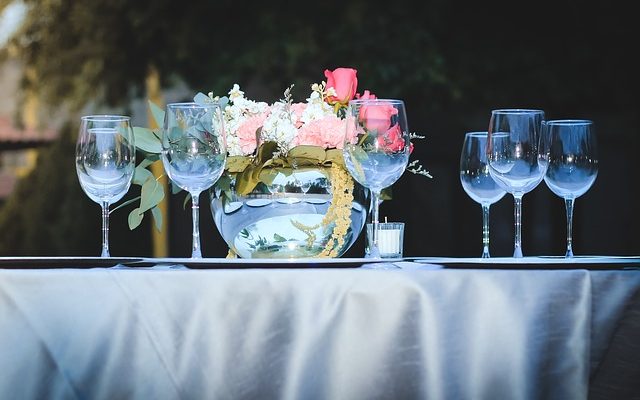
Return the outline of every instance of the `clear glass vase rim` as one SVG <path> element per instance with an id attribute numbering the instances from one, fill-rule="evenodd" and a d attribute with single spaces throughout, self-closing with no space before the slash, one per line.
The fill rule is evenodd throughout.
<path id="1" fill-rule="evenodd" d="M 96 115 L 92 115 L 82 116 L 81 119 L 83 121 L 90 121 L 111 122 L 123 122 L 130 121 L 131 117 L 123 115 L 115 115 L 105 114 L 101 115 L 100 114 Z"/>
<path id="2" fill-rule="evenodd" d="M 217 103 L 206 103 L 186 102 L 176 102 L 172 103 L 168 103 L 167 106 L 169 108 L 182 108 L 186 109 L 190 108 L 194 109 L 201 108 L 218 108 L 221 106 Z"/>
<path id="3" fill-rule="evenodd" d="M 584 119 L 560 119 L 556 120 L 552 120 L 546 121 L 546 125 L 592 125 L 593 121 L 592 120 Z"/>
<path id="4" fill-rule="evenodd" d="M 531 113 L 536 114 L 544 114 L 544 111 L 540 109 L 515 108 L 514 108 L 510 108 L 506 109 L 496 109 L 492 110 L 492 114 L 498 114 L 496 113 L 507 114 L 527 114 Z"/>

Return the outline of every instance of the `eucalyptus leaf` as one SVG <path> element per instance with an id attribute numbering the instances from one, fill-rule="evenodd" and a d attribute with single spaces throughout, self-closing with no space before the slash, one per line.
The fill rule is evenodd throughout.
<path id="1" fill-rule="evenodd" d="M 135 144 L 137 148 L 148 153 L 160 154 L 162 147 L 161 142 L 157 138 L 150 129 L 141 127 L 134 127 L 133 129 L 135 140 Z"/>
<path id="2" fill-rule="evenodd" d="M 136 208 L 130 212 L 128 216 L 128 220 L 129 230 L 133 230 L 139 226 L 143 220 L 144 214 L 142 211 L 141 213 L 139 208 Z"/>
<path id="3" fill-rule="evenodd" d="M 162 213 L 160 207 L 156 206 L 151 209 L 152 215 L 154 221 L 154 225 L 157 231 L 160 232 L 162 231 L 162 227 L 163 223 Z"/>
<path id="4" fill-rule="evenodd" d="M 198 92 L 194 97 L 193 101 L 198 104 L 203 105 L 211 104 L 212 102 L 211 98 L 203 93 L 202 92 Z"/>
<path id="5" fill-rule="evenodd" d="M 154 179 L 150 179 L 145 182 L 142 186 L 141 194 L 140 211 L 142 213 L 156 206 L 163 200 L 164 196 L 164 191 L 161 185 Z"/>
<path id="6" fill-rule="evenodd" d="M 218 189 L 224 192 L 227 192 L 231 190 L 231 177 L 227 174 L 223 174 L 218 180 L 215 185 Z"/>
<path id="7" fill-rule="evenodd" d="M 146 168 L 152 164 L 155 160 L 148 158 L 144 158 L 138 165 L 138 167 L 142 168 Z"/>
<path id="8" fill-rule="evenodd" d="M 158 127 L 163 127 L 164 124 L 165 112 L 163 109 L 151 101 L 149 99 L 148 103 L 153 117 Z"/>
<path id="9" fill-rule="evenodd" d="M 188 192 L 186 192 L 183 202 L 183 210 L 187 208 L 187 204 L 192 200 L 192 197 L 190 193 Z"/>
<path id="10" fill-rule="evenodd" d="M 139 200 L 142 197 L 138 196 L 137 197 L 130 199 L 120 204 L 114 208 L 109 211 L 109 214 L 111 214 L 115 212 L 117 210 L 135 202 Z"/>
<path id="11" fill-rule="evenodd" d="M 133 184 L 135 184 L 141 186 L 149 179 L 155 179 L 152 173 L 141 165 L 139 165 L 134 169 Z"/>
<path id="12" fill-rule="evenodd" d="M 173 126 L 169 131 L 168 135 L 168 139 L 170 143 L 176 143 L 183 135 L 183 130 L 177 126 Z"/>
<path id="13" fill-rule="evenodd" d="M 172 181 L 171 182 L 171 193 L 175 195 L 176 194 L 182 191 L 183 189 L 181 188 Z"/>
<path id="14" fill-rule="evenodd" d="M 219 98 L 218 103 L 222 110 L 224 110 L 226 106 L 227 106 L 229 102 L 229 98 L 226 96 L 222 96 L 224 97 Z"/>
<path id="15" fill-rule="evenodd" d="M 286 238 L 282 237 L 283 236 L 276 234 L 278 233 L 274 233 L 273 237 L 275 242 L 285 242 L 286 240 Z"/>

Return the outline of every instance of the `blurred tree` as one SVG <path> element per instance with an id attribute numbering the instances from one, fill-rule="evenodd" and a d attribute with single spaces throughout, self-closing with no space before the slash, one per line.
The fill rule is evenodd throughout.
<path id="1" fill-rule="evenodd" d="M 78 127 L 68 123 L 61 131 L 61 136 L 52 146 L 40 151 L 36 167 L 28 176 L 18 182 L 15 191 L 0 211 L 0 255 L 11 256 L 54 256 L 58 255 L 99 256 L 101 241 L 100 208 L 83 193 L 77 181 L 74 162 L 75 136 Z M 115 211 L 120 217 L 111 219 L 111 250 L 113 255 L 147 255 L 150 244 L 148 235 L 140 235 L 140 232 L 131 232 L 127 229 L 125 211 Z"/>
<path id="2" fill-rule="evenodd" d="M 24 90 L 34 90 L 42 100 L 58 109 L 63 105 L 74 111 L 88 104 L 126 107 L 133 98 L 148 97 L 148 78 L 156 71 L 158 88 L 167 88 L 182 80 L 194 91 L 226 93 L 233 83 L 239 83 L 250 97 L 271 101 L 281 97 L 284 89 L 294 82 L 293 97 L 304 98 L 309 92 L 308 84 L 324 79 L 321 71 L 347 65 L 359 70 L 359 90 L 370 89 L 381 97 L 403 97 L 408 107 L 411 129 L 428 136 L 424 143 L 416 143 L 415 157 L 434 173 L 433 188 L 420 177 L 406 176 L 393 195 L 399 201 L 385 202 L 382 211 L 406 220 L 420 214 L 420 220 L 407 226 L 407 253 L 425 252 L 425 222 L 433 234 L 426 250 L 452 255 L 473 251 L 472 245 L 458 246 L 474 232 L 452 228 L 467 226 L 466 199 L 457 181 L 457 160 L 464 131 L 486 129 L 489 109 L 501 107 L 533 107 L 545 109 L 549 116 L 587 117 L 612 113 L 608 119 L 600 118 L 602 131 L 618 132 L 625 149 L 636 148 L 638 79 L 635 64 L 628 61 L 638 29 L 633 16 L 620 2 L 588 3 L 565 0 L 538 3 L 523 10 L 506 1 L 472 3 L 440 0 L 399 0 L 393 3 L 361 0 L 328 0 L 303 7 L 283 0 L 255 3 L 226 0 L 194 0 L 186 4 L 167 0 L 130 2 L 123 0 L 23 0 L 29 8 L 27 20 L 10 44 L 36 78 L 24 77 Z M 610 140 L 603 145 L 603 165 L 630 165 L 615 153 Z M 542 223 L 536 227 L 536 241 L 549 244 L 547 227 Z M 505 248 L 511 248 L 511 226 L 506 222 Z M 596 244 L 612 243 L 613 238 L 593 236 Z M 510 207 L 504 206 L 505 220 L 510 218 Z M 620 246 L 628 248 L 631 239 L 626 239 Z"/>
<path id="3" fill-rule="evenodd" d="M 244 82 L 265 93 L 255 94 L 274 101 L 293 80 L 300 98 L 309 94 L 309 84 L 323 80 L 323 69 L 341 66 L 353 66 L 361 71 L 361 88 L 372 88 L 379 96 L 390 97 L 425 89 L 425 84 L 444 87 L 449 84 L 433 38 L 424 27 L 425 21 L 409 17 L 416 9 L 395 7 L 383 13 L 363 0 L 346 3 L 330 0 L 312 13 L 302 13 L 285 1 L 277 0 L 268 7 L 251 7 L 236 1 L 192 1 L 187 8 L 181 3 L 168 0 L 132 2 L 121 0 L 63 1 L 55 0 L 24 0 L 28 10 L 25 22 L 8 46 L 26 66 L 22 84 L 23 93 L 34 93 L 56 110 L 66 109 L 72 116 L 87 105 L 126 108 L 133 98 L 146 97 L 161 105 L 162 97 L 159 89 L 173 85 L 179 79 L 199 90 L 224 94 L 234 82 Z M 50 173 L 57 168 L 42 167 Z M 26 194 L 18 191 L 15 196 L 20 197 Z M 412 5 L 424 8 L 419 1 Z M 161 166 L 155 175 L 162 174 Z"/>

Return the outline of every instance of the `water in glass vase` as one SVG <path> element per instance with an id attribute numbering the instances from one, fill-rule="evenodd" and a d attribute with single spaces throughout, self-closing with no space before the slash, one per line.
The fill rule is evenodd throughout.
<path id="1" fill-rule="evenodd" d="M 274 179 L 267 184 L 260 183 L 250 194 L 240 195 L 234 190 L 224 192 L 218 186 L 211 191 L 211 208 L 215 224 L 232 251 L 242 258 L 290 258 L 339 257 L 355 242 L 365 224 L 368 196 L 368 191 L 356 183 L 353 187 L 353 200 L 332 194 L 329 168 L 309 168 L 292 171 L 283 169 L 274 175 Z"/>

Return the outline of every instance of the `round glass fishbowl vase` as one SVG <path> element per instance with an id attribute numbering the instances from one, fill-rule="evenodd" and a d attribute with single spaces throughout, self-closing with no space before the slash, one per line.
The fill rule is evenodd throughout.
<path id="1" fill-rule="evenodd" d="M 236 176 L 227 175 L 209 191 L 214 223 L 232 252 L 242 258 L 290 258 L 341 257 L 357 239 L 366 221 L 369 204 L 369 191 L 354 181 L 342 167 L 328 167 L 272 168 L 262 171 L 260 181 L 251 192 L 241 196 L 236 190 Z"/>

